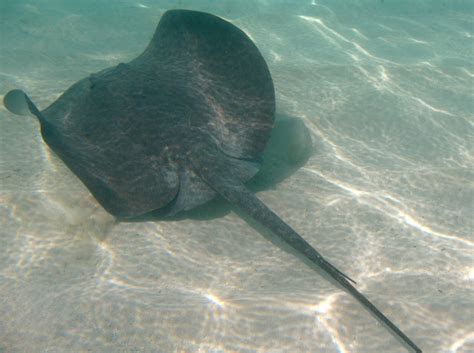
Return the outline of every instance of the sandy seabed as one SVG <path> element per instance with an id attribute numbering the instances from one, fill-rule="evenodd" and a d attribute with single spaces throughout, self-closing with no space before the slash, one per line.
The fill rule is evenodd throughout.
<path id="1" fill-rule="evenodd" d="M 359 1 L 231 1 L 211 2 L 177 1 L 77 1 L 72 3 L 35 1 L 4 1 L 0 7 L 0 95 L 13 88 L 23 88 L 42 109 L 46 107 L 74 82 L 92 72 L 130 60 L 144 49 L 165 9 L 186 8 L 211 12 L 232 22 L 250 34 L 267 61 L 274 78 L 277 96 L 277 117 L 303 118 L 314 142 L 309 161 L 281 181 L 258 191 L 258 196 L 336 266 L 359 282 L 357 287 L 426 352 L 469 352 L 474 350 L 473 296 L 473 80 L 473 10 L 468 1 Z M 318 274 L 285 248 L 271 243 L 266 231 L 244 220 L 221 201 L 180 220 L 118 223 L 95 202 L 83 185 L 42 142 L 36 121 L 11 115 L 2 106 L 0 118 L 0 352 L 248 352 L 271 353 L 298 352 L 396 353 L 404 348 L 353 299 Z"/>

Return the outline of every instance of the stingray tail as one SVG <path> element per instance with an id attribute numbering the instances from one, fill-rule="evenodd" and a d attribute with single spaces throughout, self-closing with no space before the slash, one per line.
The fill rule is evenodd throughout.
<path id="1" fill-rule="evenodd" d="M 284 222 L 240 182 L 231 176 L 229 177 L 227 170 L 202 167 L 202 165 L 196 168 L 196 171 L 207 184 L 236 207 L 243 211 L 250 216 L 256 221 L 266 227 L 294 249 L 301 253 L 313 263 L 317 265 L 354 297 L 395 335 L 416 352 L 422 353 L 420 348 L 393 323 L 373 304 L 350 283 L 355 281 L 353 281 L 325 259 L 306 241 L 289 226 Z"/>

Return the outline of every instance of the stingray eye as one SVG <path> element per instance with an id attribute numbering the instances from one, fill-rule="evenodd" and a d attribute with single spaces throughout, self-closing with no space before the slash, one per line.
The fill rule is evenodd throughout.
<path id="1" fill-rule="evenodd" d="M 128 69 L 129 67 L 130 66 L 124 63 L 119 63 L 117 66 L 117 70 L 123 71 Z"/>
<path id="2" fill-rule="evenodd" d="M 93 75 L 90 75 L 89 78 L 89 88 L 91 89 L 95 88 L 97 80 Z"/>

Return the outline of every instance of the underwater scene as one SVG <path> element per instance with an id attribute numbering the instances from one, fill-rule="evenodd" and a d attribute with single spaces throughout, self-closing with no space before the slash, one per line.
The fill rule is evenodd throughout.
<path id="1" fill-rule="evenodd" d="M 474 2 L 470 0 L 101 0 L 0 0 L 0 294 L 0 353 L 82 353 L 375 353 L 418 352 L 463 353 L 474 352 Z"/>

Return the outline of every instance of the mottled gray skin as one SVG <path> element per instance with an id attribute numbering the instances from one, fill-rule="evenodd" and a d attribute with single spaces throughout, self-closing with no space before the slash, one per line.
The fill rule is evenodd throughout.
<path id="1" fill-rule="evenodd" d="M 49 146 L 82 181 L 106 210 L 120 219 L 134 217 L 161 208 L 169 214 L 191 209 L 210 200 L 218 193 L 267 228 L 322 269 L 334 280 L 352 295 L 408 346 L 416 352 L 422 351 L 352 285 L 350 279 L 327 261 L 299 235 L 245 187 L 244 183 L 259 170 L 261 155 L 272 130 L 275 107 L 274 89 L 270 73 L 264 60 L 256 47 L 244 32 L 233 25 L 213 15 L 187 10 L 172 10 L 164 14 L 150 44 L 140 56 L 128 63 L 104 70 L 76 83 L 48 108 L 40 112 L 23 91 L 13 90 L 5 96 L 4 103 L 9 110 L 18 114 L 33 113 L 40 121 L 42 136 Z"/>
<path id="2" fill-rule="evenodd" d="M 275 107 L 273 83 L 268 68 L 259 51 L 243 32 L 222 19 L 205 14 L 188 11 L 169 11 L 163 15 L 153 38 L 144 53 L 129 63 L 106 69 L 74 84 L 55 102 L 41 113 L 47 122 L 41 128 L 46 142 L 81 179 L 105 209 L 119 218 L 133 217 L 166 206 L 172 214 L 193 208 L 213 198 L 216 193 L 197 176 L 190 164 L 190 154 L 199 154 L 200 146 L 209 146 L 222 152 L 229 161 L 229 172 L 246 181 L 258 171 L 258 159 L 271 132 Z"/>

